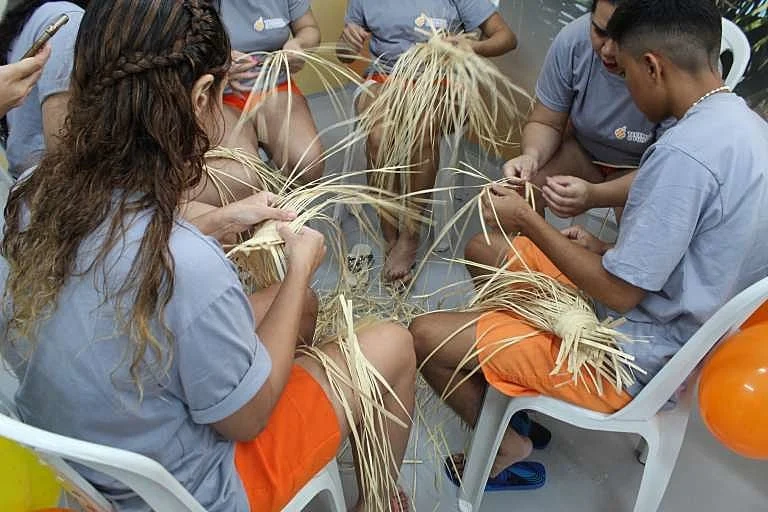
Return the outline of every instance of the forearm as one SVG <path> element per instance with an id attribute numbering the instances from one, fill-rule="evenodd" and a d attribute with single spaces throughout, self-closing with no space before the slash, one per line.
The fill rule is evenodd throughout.
<path id="1" fill-rule="evenodd" d="M 516 35 L 510 30 L 502 30 L 495 33 L 489 38 L 471 42 L 471 47 L 475 53 L 484 57 L 494 57 L 502 55 L 516 48 L 518 43 Z"/>
<path id="2" fill-rule="evenodd" d="M 294 37 L 303 49 L 318 47 L 321 40 L 321 34 L 319 28 L 316 26 L 307 26 L 298 30 L 294 35 Z"/>
<path id="3" fill-rule="evenodd" d="M 524 127 L 521 146 L 522 146 L 522 154 L 530 156 L 536 163 L 537 170 L 544 166 L 552 157 L 560 146 L 562 142 L 562 133 L 551 126 L 531 119 Z"/>
<path id="4" fill-rule="evenodd" d="M 602 265 L 602 256 L 574 243 L 550 225 L 533 210 L 528 209 L 518 216 L 522 234 L 528 237 L 575 285 L 589 296 L 619 312 L 625 312 L 636 306 L 642 298 L 644 292 L 608 272 Z"/>
<path id="5" fill-rule="evenodd" d="M 632 171 L 618 178 L 595 184 L 591 184 L 590 199 L 590 208 L 621 207 L 625 206 L 631 186 L 637 171 Z"/>
<path id="6" fill-rule="evenodd" d="M 297 272 L 292 272 L 290 268 L 278 292 L 257 329 L 257 334 L 268 351 L 272 361 L 272 370 L 269 377 L 270 387 L 276 396 L 280 396 L 288 380 L 294 361 L 294 355 L 299 338 L 299 329 L 305 310 L 305 303 L 308 295 L 306 291 L 309 284 L 309 277 Z"/>

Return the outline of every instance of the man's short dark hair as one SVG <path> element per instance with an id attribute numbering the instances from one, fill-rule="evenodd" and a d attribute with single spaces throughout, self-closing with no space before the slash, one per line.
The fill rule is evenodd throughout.
<path id="1" fill-rule="evenodd" d="M 593 0 L 592 3 L 591 7 L 591 11 L 593 14 L 596 10 L 598 3 L 603 0 Z M 604 0 L 608 2 L 613 5 L 617 5 L 617 3 L 621 0 Z"/>
<path id="2" fill-rule="evenodd" d="M 721 18 L 717 8 L 712 0 L 623 0 L 616 9 L 607 27 L 610 36 L 621 48 L 636 56 L 646 52 L 658 52 L 662 54 L 683 70 L 694 73 L 706 67 L 716 69 L 720 49 L 722 30 Z"/>

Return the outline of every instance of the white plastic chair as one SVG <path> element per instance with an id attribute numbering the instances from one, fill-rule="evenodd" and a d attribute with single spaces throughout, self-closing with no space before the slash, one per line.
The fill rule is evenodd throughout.
<path id="1" fill-rule="evenodd" d="M 159 463 L 147 457 L 131 452 L 74 439 L 45 431 L 25 424 L 0 407 L 0 436 L 12 440 L 33 450 L 42 462 L 51 467 L 64 488 L 86 512 L 112 512 L 116 509 L 88 482 L 75 471 L 65 460 L 81 464 L 118 480 L 133 490 L 154 510 L 161 512 L 205 512 L 205 510 L 185 488 Z M 283 512 L 299 512 L 316 497 L 323 499 L 328 512 L 341 512 L 346 510 L 337 462 L 333 460 L 308 483 L 285 508 Z"/>
<path id="2" fill-rule="evenodd" d="M 719 340 L 732 333 L 768 298 L 768 278 L 764 278 L 735 297 L 712 316 L 627 406 L 613 414 L 598 413 L 545 396 L 510 398 L 489 387 L 472 440 L 461 488 L 457 494 L 460 512 L 478 512 L 494 458 L 510 420 L 515 413 L 522 410 L 533 410 L 584 429 L 640 434 L 648 444 L 648 455 L 633 512 L 657 512 L 673 471 L 685 434 L 695 391 L 696 371 L 698 365 Z M 669 400 L 680 389 L 676 408 L 663 409 Z"/>
<path id="3" fill-rule="evenodd" d="M 733 90 L 742 79 L 747 69 L 751 55 L 751 46 L 746 36 L 738 26 L 730 20 L 722 18 L 722 27 L 721 55 L 726 52 L 730 52 L 733 57 L 733 62 L 728 74 L 724 78 L 725 85 Z"/>

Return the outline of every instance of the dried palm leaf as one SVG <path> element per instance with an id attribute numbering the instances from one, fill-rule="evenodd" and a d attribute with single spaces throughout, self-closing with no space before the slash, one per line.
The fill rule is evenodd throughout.
<path id="1" fill-rule="evenodd" d="M 361 349 L 356 335 L 351 303 L 341 296 L 336 304 L 341 310 L 338 334 L 313 346 L 299 346 L 298 353 L 316 360 L 324 369 L 335 396 L 345 412 L 350 431 L 350 438 L 355 451 L 359 467 L 360 485 L 364 502 L 373 510 L 388 510 L 391 497 L 396 495 L 399 470 L 389 440 L 388 430 L 391 423 L 400 428 L 409 428 L 405 422 L 384 407 L 383 397 L 385 392 L 395 398 L 410 423 L 410 414 L 383 377 L 367 359 Z M 343 366 L 321 349 L 329 345 L 334 345 L 341 355 Z M 348 398 L 348 390 L 353 391 L 357 404 L 353 405 Z M 361 412 L 359 421 L 354 417 L 353 410 L 359 407 Z"/>
<path id="2" fill-rule="evenodd" d="M 221 205 L 226 205 L 239 199 L 232 191 L 229 183 L 234 183 L 251 189 L 254 193 L 260 191 L 268 191 L 276 194 L 284 188 L 286 180 L 281 174 L 272 168 L 258 156 L 239 148 L 230 148 L 219 146 L 209 150 L 205 155 L 205 171 L 208 178 L 217 190 L 221 201 Z M 231 172 L 216 166 L 215 161 L 224 160 L 234 162 L 242 166 L 243 176 L 249 176 L 249 180 L 241 178 Z"/>
<path id="3" fill-rule="evenodd" d="M 419 214 L 405 207 L 398 197 L 369 186 L 346 184 L 341 181 L 350 175 L 370 173 L 372 171 L 362 171 L 344 176 L 327 177 L 289 191 L 284 191 L 274 206 L 297 212 L 297 218 L 288 223 L 293 230 L 297 232 L 311 220 L 326 223 L 337 236 L 326 237 L 340 266 L 339 276 L 344 274 L 345 263 L 341 255 L 345 254 L 342 233 L 334 220 L 325 213 L 330 205 L 341 203 L 354 206 L 370 206 L 385 218 L 408 218 L 421 222 L 426 221 Z M 251 238 L 237 245 L 228 252 L 227 256 L 242 255 L 248 270 L 260 286 L 268 286 L 283 279 L 286 271 L 286 262 L 283 247 L 284 242 L 277 231 L 277 224 L 273 221 L 267 221 L 258 227 Z M 362 213 L 358 219 L 361 224 L 368 222 Z M 392 169 L 378 172 L 398 172 Z"/>
<path id="4" fill-rule="evenodd" d="M 526 115 L 532 102 L 530 96 L 521 88 L 515 85 L 488 60 L 474 53 L 462 40 L 471 37 L 465 34 L 452 37 L 460 42 L 456 45 L 445 38 L 451 34 L 433 28 L 426 42 L 415 44 L 399 58 L 388 79 L 381 87 L 378 95 L 368 110 L 360 115 L 360 130 L 369 134 L 377 126 L 383 133 L 373 167 L 409 167 L 425 159 L 419 152 L 423 146 L 435 147 L 441 136 L 454 132 L 458 138 L 465 127 L 477 136 L 482 146 L 491 152 L 498 154 L 504 145 L 512 143 L 513 134 L 519 131 L 518 123 Z M 392 186 L 392 176 L 382 176 L 382 187 Z M 524 109 L 518 108 L 518 98 L 524 98 Z M 403 192 L 408 192 L 407 183 L 402 183 Z M 500 134 L 500 126 L 507 126 Z"/>

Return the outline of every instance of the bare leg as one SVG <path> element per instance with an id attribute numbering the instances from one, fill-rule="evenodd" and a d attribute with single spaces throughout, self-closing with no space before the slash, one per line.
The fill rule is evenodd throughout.
<path id="1" fill-rule="evenodd" d="M 486 241 L 484 236 L 481 232 L 472 237 L 465 248 L 465 259 L 487 266 L 500 267 L 506 260 L 508 252 L 510 248 L 505 238 L 501 232 L 497 231 L 489 231 L 490 246 Z M 487 270 L 470 265 L 465 266 L 472 277 L 477 277 L 489 274 Z"/>
<path id="2" fill-rule="evenodd" d="M 384 408 L 410 426 L 409 416 L 413 413 L 415 397 L 415 383 L 416 365 L 412 337 L 408 331 L 394 323 L 382 323 L 362 330 L 358 334 L 359 343 L 366 358 L 379 372 L 392 388 L 396 398 L 383 389 L 381 391 L 384 396 Z M 323 386 L 335 409 L 343 437 L 349 437 L 350 429 L 345 411 L 331 388 L 324 371 L 316 361 L 307 357 L 300 357 L 296 362 L 302 366 Z M 411 428 L 405 429 L 391 421 L 386 427 L 386 431 L 378 435 L 388 435 L 394 457 L 393 470 L 398 472 L 403 460 Z M 352 414 L 356 422 L 360 421 L 361 410 L 358 401 L 351 390 L 344 388 L 348 403 L 353 404 Z M 344 368 L 346 364 L 337 350 L 331 346 L 326 352 Z M 359 512 L 374 512 L 366 503 L 359 502 L 354 509 Z M 399 405 L 398 400 L 405 406 L 406 411 Z M 400 512 L 393 507 L 392 512 Z"/>
<path id="3" fill-rule="evenodd" d="M 306 288 L 306 294 L 305 307 L 300 321 L 299 330 L 299 341 L 305 344 L 309 344 L 313 341 L 318 311 L 318 300 L 316 295 L 311 288 Z M 280 282 L 253 294 L 249 298 L 257 325 L 263 320 L 280 289 Z"/>
<path id="4" fill-rule="evenodd" d="M 411 270 L 416 258 L 420 242 L 421 224 L 407 219 L 402 223 L 397 242 L 390 252 L 386 260 L 383 271 L 384 279 L 391 281 L 408 281 L 411 277 Z M 439 146 L 435 140 L 429 140 L 419 149 L 412 160 L 418 162 L 409 174 L 400 178 L 410 180 L 409 192 L 419 192 L 433 188 L 439 163 Z M 413 203 L 409 206 L 416 211 L 424 209 L 417 204 Z M 422 195 L 423 199 L 428 199 L 428 195 Z"/>
<path id="5" fill-rule="evenodd" d="M 190 194 L 190 198 L 196 201 L 214 206 L 221 206 L 226 203 L 242 199 L 251 195 L 258 190 L 259 183 L 250 171 L 234 161 L 225 159 L 210 159 L 208 163 L 213 167 L 220 170 L 230 176 L 218 175 L 225 186 L 221 187 L 226 190 L 223 197 L 219 189 L 209 177 L 205 175 L 197 188 Z M 224 105 L 223 111 L 224 135 L 220 143 L 224 147 L 241 149 L 254 155 L 258 155 L 258 148 L 256 132 L 252 124 L 246 123 L 241 130 L 235 132 L 235 128 L 239 119 L 240 112 L 230 106 Z"/>
<path id="6" fill-rule="evenodd" d="M 374 126 L 368 136 L 366 146 L 366 155 L 368 166 L 373 168 L 377 159 L 382 135 L 382 130 L 380 126 Z M 385 252 L 387 256 L 397 243 L 399 236 L 399 225 L 381 216 L 380 221 L 380 225 L 385 242 Z M 355 106 L 358 115 L 368 109 L 377 97 L 381 87 L 378 83 L 369 85 L 368 90 L 371 94 L 361 94 Z M 399 183 L 399 177 L 394 176 L 391 190 L 395 190 Z M 380 184 L 372 182 L 374 177 L 371 175 L 368 176 L 369 185 L 376 186 Z"/>
<path id="7" fill-rule="evenodd" d="M 306 100 L 303 96 L 281 91 L 274 93 L 267 93 L 255 116 L 256 129 L 261 142 L 275 164 L 288 176 L 297 175 L 299 183 L 308 183 L 321 177 L 324 171 L 324 163 L 320 160 L 324 152 L 318 137 L 318 131 Z"/>
<path id="8" fill-rule="evenodd" d="M 477 368 L 479 362 L 474 359 L 461 368 L 457 375 L 452 378 L 456 368 L 467 353 L 472 350 L 475 344 L 475 324 L 468 326 L 430 357 L 434 350 L 455 331 L 478 317 L 480 313 L 435 313 L 416 318 L 410 326 L 418 360 L 422 374 L 437 394 L 441 395 L 448 386 L 453 386 Z M 474 428 L 480 413 L 487 384 L 480 370 L 473 376 L 449 395 L 445 402 L 469 425 Z M 491 476 L 496 476 L 508 466 L 528 457 L 533 449 L 530 439 L 521 436 L 509 427 L 505 434 L 491 470 Z M 429 360 L 422 365 L 429 356 Z"/>

